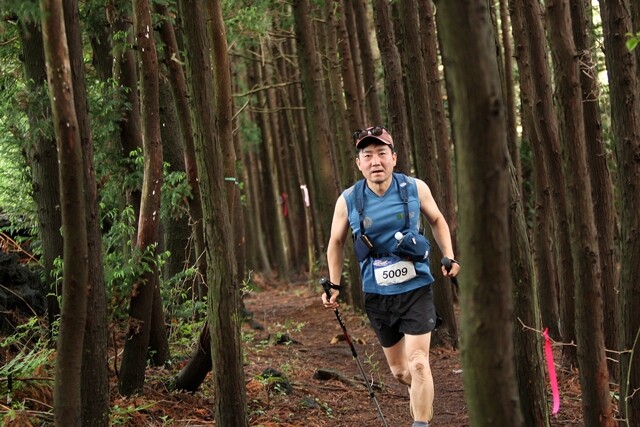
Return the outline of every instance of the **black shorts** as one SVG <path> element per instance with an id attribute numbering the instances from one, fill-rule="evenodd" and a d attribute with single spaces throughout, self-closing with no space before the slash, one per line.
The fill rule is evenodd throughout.
<path id="1" fill-rule="evenodd" d="M 431 284 L 405 293 L 394 295 L 383 295 L 371 293 L 365 293 L 365 309 L 371 324 L 377 335 L 379 340 L 383 347 L 391 347 L 402 339 L 405 334 L 412 335 L 419 335 L 429 333 L 437 327 L 437 316 L 433 299 L 433 292 Z"/>

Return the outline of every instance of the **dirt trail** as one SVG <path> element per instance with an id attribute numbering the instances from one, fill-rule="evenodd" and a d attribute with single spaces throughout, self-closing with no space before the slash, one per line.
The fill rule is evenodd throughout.
<path id="1" fill-rule="evenodd" d="M 342 332 L 333 312 L 325 310 L 320 303 L 320 288 L 305 284 L 268 286 L 260 292 L 252 293 L 245 298 L 245 304 L 254 315 L 254 320 L 263 326 L 265 330 L 253 330 L 246 325 L 245 333 L 254 335 L 246 353 L 248 386 L 250 412 L 268 404 L 264 414 L 252 414 L 251 425 L 276 426 L 382 426 L 373 402 L 370 398 L 348 344 L 344 341 L 332 342 Z M 349 307 L 343 306 L 340 311 L 367 375 L 373 379 L 374 392 L 389 426 L 410 426 L 412 422 L 408 409 L 409 403 L 407 389 L 394 379 L 385 363 L 383 354 L 365 316 L 353 312 Z M 432 349 L 431 362 L 436 390 L 435 414 L 432 425 L 462 427 L 468 425 L 462 382 L 459 352 L 446 349 Z M 268 394 L 263 381 L 256 379 L 268 367 L 283 373 L 293 386 L 293 392 L 288 395 L 272 391 Z M 345 381 L 339 379 L 321 380 L 313 378 L 317 370 L 331 370 L 341 375 Z M 293 341 L 286 344 L 275 344 L 286 335 Z"/>

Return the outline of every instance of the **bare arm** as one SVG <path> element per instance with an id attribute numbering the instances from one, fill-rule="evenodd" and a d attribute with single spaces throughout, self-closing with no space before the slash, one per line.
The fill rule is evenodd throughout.
<path id="1" fill-rule="evenodd" d="M 449 227 L 443 215 L 439 209 L 427 184 L 423 180 L 416 179 L 418 194 L 420 201 L 421 212 L 425 215 L 430 226 L 434 237 L 443 255 L 451 259 L 455 259 L 453 249 Z M 442 269 L 444 275 L 450 277 L 455 277 L 458 273 L 460 268 L 458 263 L 453 263 L 450 271 L 448 273 L 444 267 Z"/>
<path id="2" fill-rule="evenodd" d="M 349 226 L 346 199 L 341 194 L 336 203 L 332 222 L 330 239 L 327 248 L 327 260 L 328 264 L 330 281 L 336 284 L 340 284 L 344 259 L 344 251 L 345 241 L 348 235 Z M 327 308 L 337 308 L 336 300 L 339 294 L 338 290 L 332 290 L 332 297 L 328 303 L 325 293 L 321 294 L 324 303 Z"/>

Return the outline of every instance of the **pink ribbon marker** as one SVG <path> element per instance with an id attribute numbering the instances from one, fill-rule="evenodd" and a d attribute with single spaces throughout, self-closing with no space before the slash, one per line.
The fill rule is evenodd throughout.
<path id="1" fill-rule="evenodd" d="M 545 340 L 545 355 L 548 371 L 549 379 L 552 391 L 553 401 L 553 409 L 552 414 L 555 415 L 559 412 L 560 402 L 559 392 L 556 373 L 552 350 L 551 343 L 550 339 L 548 335 L 548 328 L 546 328 L 542 334 Z"/>

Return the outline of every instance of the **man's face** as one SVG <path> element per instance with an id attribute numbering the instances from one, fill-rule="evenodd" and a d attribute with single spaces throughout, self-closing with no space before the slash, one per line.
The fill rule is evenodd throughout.
<path id="1" fill-rule="evenodd" d="M 397 160 L 397 156 L 388 145 L 382 143 L 380 144 L 371 144 L 360 150 L 356 162 L 359 169 L 362 173 L 365 179 L 371 182 L 379 184 L 391 178 Z"/>

